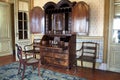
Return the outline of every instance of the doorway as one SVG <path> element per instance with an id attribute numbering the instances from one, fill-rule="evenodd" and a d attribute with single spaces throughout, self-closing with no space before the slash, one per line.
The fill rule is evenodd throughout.
<path id="1" fill-rule="evenodd" d="M 109 29 L 109 36 L 108 47 L 109 45 L 108 50 L 108 68 L 110 71 L 119 72 L 120 72 L 120 25 L 119 27 L 120 19 L 120 1 L 118 0 L 110 0 L 110 17 L 109 26 L 110 24 Z"/>

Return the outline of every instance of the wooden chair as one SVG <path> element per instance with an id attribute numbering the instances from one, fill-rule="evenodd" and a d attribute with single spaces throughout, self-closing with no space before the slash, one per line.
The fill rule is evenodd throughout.
<path id="1" fill-rule="evenodd" d="M 77 54 L 76 55 L 75 65 L 77 70 L 77 61 L 81 61 L 81 67 L 83 67 L 83 61 L 90 62 L 93 64 L 93 67 L 91 68 L 95 69 L 96 61 L 97 45 L 97 43 L 93 42 L 82 42 L 82 47 L 78 50 L 75 52 L 79 54 Z M 80 53 L 82 54 L 80 56 L 79 52 Z M 78 55 L 78 56 L 77 57 L 77 55 Z"/>
<path id="2" fill-rule="evenodd" d="M 19 74 L 22 66 L 23 64 L 23 71 L 22 76 L 22 80 L 24 79 L 24 75 L 26 67 L 27 66 L 33 66 L 34 69 L 37 65 L 38 67 L 38 74 L 40 77 L 40 67 L 41 63 L 40 59 L 37 59 L 33 57 L 29 58 L 24 57 L 26 58 L 24 59 L 23 60 L 23 55 L 24 53 L 26 57 L 28 55 L 26 54 L 22 51 L 21 45 L 20 47 L 17 43 L 16 45 L 17 49 L 17 56 L 19 60 L 19 64 L 18 73 Z M 34 55 L 34 54 L 33 53 L 33 55 Z"/>
<path id="3" fill-rule="evenodd" d="M 36 59 L 36 54 L 39 54 L 40 54 L 40 40 L 42 39 L 34 39 L 32 44 L 26 45 L 24 47 L 24 51 L 25 53 L 30 55 L 32 53 L 33 54 L 34 52 L 35 55 L 34 56 Z"/>

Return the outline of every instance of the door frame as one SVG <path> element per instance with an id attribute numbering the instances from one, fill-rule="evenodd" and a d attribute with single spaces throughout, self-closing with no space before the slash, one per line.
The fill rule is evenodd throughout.
<path id="1" fill-rule="evenodd" d="M 113 21 L 114 17 L 114 0 L 110 0 L 110 6 L 109 10 L 110 8 L 109 15 L 109 27 L 108 31 L 109 29 L 108 38 L 108 54 L 107 57 L 108 55 L 107 60 L 108 65 L 107 63 L 107 69 L 110 71 L 116 72 L 120 72 L 120 64 L 119 65 L 115 63 L 118 63 L 116 62 L 120 63 L 117 61 L 119 60 L 116 60 L 119 59 L 118 57 L 120 56 L 119 55 L 118 53 L 120 53 L 119 46 L 120 48 L 120 43 L 116 43 L 118 44 L 112 42 L 112 36 L 111 38 L 112 34 Z M 115 59 L 116 55 L 117 57 L 117 58 L 117 59 L 116 58 Z M 118 56 L 117 55 L 117 54 L 118 54 Z"/>
<path id="2" fill-rule="evenodd" d="M 14 34 L 15 34 L 15 44 L 17 44 L 20 45 L 24 51 L 24 46 L 32 43 L 32 35 L 30 34 L 30 28 L 28 29 L 28 39 L 25 40 L 20 40 L 18 39 L 18 9 L 19 9 L 19 1 L 23 1 L 23 0 L 14 0 L 14 26 L 15 26 L 15 31 L 14 32 L 15 32 Z M 29 11 L 31 7 L 31 0 L 24 0 L 24 1 L 29 3 Z M 17 55 L 15 55 L 15 59 L 18 60 Z M 17 53 L 17 49 L 15 48 L 15 53 Z M 29 24 L 29 23 L 28 23 Z M 29 25 L 28 25 L 29 26 Z"/>

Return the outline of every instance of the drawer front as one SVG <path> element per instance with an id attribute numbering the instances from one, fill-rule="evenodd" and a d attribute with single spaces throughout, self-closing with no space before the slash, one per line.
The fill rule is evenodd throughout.
<path id="1" fill-rule="evenodd" d="M 40 51 L 45 52 L 51 52 L 52 50 L 48 48 L 40 48 Z"/>
<path id="2" fill-rule="evenodd" d="M 53 53 L 49 52 L 45 52 L 45 55 L 43 56 L 53 57 Z"/>
<path id="3" fill-rule="evenodd" d="M 69 66 L 68 61 L 68 60 L 61 59 L 55 58 L 54 60 L 54 64 L 64 66 Z"/>
<path id="4" fill-rule="evenodd" d="M 40 51 L 44 52 L 45 50 L 46 52 L 46 48 L 40 48 Z"/>
<path id="5" fill-rule="evenodd" d="M 68 54 L 63 54 L 55 53 L 52 55 L 56 58 L 66 59 L 70 58 L 68 56 Z"/>
<path id="6" fill-rule="evenodd" d="M 54 58 L 48 57 L 44 57 L 45 63 L 46 65 L 46 63 L 53 64 L 54 60 Z"/>

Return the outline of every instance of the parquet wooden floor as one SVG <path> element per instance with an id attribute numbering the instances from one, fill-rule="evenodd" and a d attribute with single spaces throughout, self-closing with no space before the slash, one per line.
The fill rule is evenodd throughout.
<path id="1" fill-rule="evenodd" d="M 48 69 L 59 72 L 73 75 L 85 78 L 88 80 L 120 80 L 120 73 L 113 72 L 107 71 L 97 70 L 97 69 L 93 71 L 92 69 L 88 68 L 82 68 L 78 67 L 78 69 L 77 73 L 74 74 L 74 70 L 76 69 L 73 68 L 69 70 L 61 68 L 50 66 L 43 66 L 42 64 L 42 67 Z M 0 57 L 0 66 L 14 62 L 15 60 L 14 56 L 10 55 L 8 56 Z"/>

